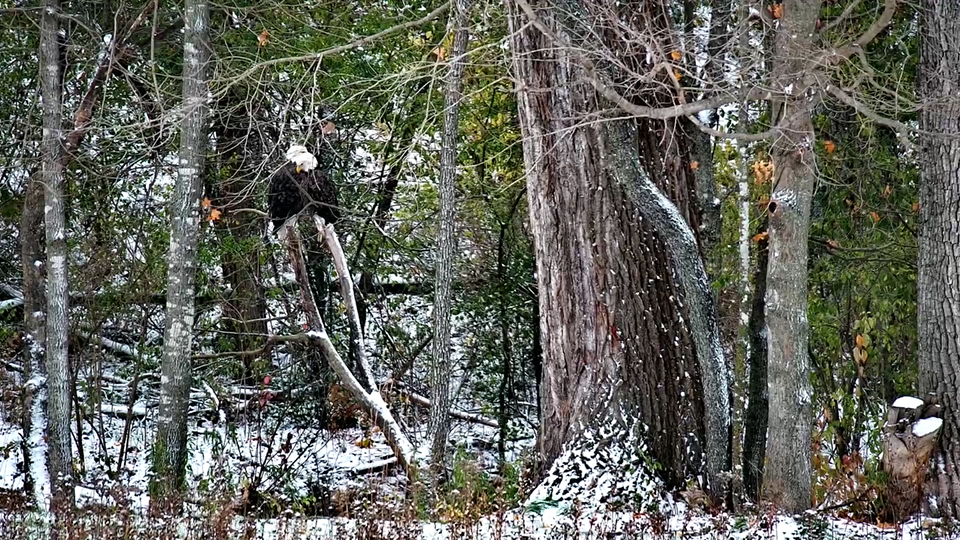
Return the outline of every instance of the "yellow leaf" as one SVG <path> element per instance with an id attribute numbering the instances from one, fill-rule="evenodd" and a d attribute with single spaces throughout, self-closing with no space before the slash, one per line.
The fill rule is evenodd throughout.
<path id="1" fill-rule="evenodd" d="M 211 221 L 215 221 L 219 219 L 222 213 L 220 210 L 214 208 L 210 211 L 209 220 Z"/>
<path id="2" fill-rule="evenodd" d="M 682 53 L 679 51 L 673 50 L 670 54 L 671 58 L 675 61 L 679 61 L 682 57 Z"/>
<path id="3" fill-rule="evenodd" d="M 267 30 L 263 30 L 262 32 L 258 34 L 257 39 L 259 47 L 263 47 L 267 45 L 269 41 L 269 33 Z"/>
<path id="4" fill-rule="evenodd" d="M 756 243 L 767 239 L 769 235 L 768 231 L 764 231 L 755 235 L 752 237 L 752 241 Z"/>
<path id="5" fill-rule="evenodd" d="M 826 140 L 825 142 L 824 140 L 824 147 L 825 151 L 829 154 L 831 154 L 835 151 L 836 147 L 836 146 L 834 142 L 830 140 Z"/>
<path id="6" fill-rule="evenodd" d="M 679 70 L 675 70 L 674 72 L 674 76 L 676 80 L 680 81 L 683 75 Z"/>
<path id="7" fill-rule="evenodd" d="M 856 346 L 861 348 L 865 347 L 865 338 L 862 334 L 858 334 L 855 339 L 856 345 Z"/>
<path id="8" fill-rule="evenodd" d="M 696 171 L 699 167 L 699 162 L 697 161 L 692 161 L 690 164 L 690 169 L 694 171 Z"/>
<path id="9" fill-rule="evenodd" d="M 356 446 L 360 448 L 369 448 L 373 445 L 371 439 L 367 438 L 363 438 L 356 442 L 355 443 Z"/>
<path id="10" fill-rule="evenodd" d="M 212 203 L 210 199 L 206 197 L 202 200 L 202 208 L 206 209 L 210 207 Z"/>

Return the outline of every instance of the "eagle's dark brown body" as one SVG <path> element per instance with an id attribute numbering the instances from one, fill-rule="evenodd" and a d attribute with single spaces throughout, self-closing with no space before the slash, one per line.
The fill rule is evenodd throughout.
<path id="1" fill-rule="evenodd" d="M 321 217 L 329 224 L 336 223 L 340 216 L 336 187 L 322 170 L 318 169 L 298 172 L 295 163 L 288 163 L 270 178 L 268 192 L 268 201 L 269 215 L 274 225 L 274 231 L 278 233 L 285 222 L 305 209 Z"/>

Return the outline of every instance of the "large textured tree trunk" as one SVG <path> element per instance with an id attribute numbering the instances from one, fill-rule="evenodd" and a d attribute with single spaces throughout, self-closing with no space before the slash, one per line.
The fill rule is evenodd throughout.
<path id="1" fill-rule="evenodd" d="M 674 122 L 588 122 L 600 105 L 580 66 L 577 51 L 557 45 L 554 36 L 569 40 L 566 15 L 545 1 L 531 7 L 520 1 L 509 2 L 513 57 L 526 168 L 530 221 L 536 258 L 543 357 L 540 450 L 546 466 L 557 460 L 544 485 L 563 474 L 568 455 L 557 461 L 562 451 L 587 446 L 607 457 L 622 449 L 624 463 L 642 454 L 659 462 L 666 482 L 680 486 L 690 475 L 723 471 L 729 459 L 729 419 L 725 366 L 720 352 L 714 307 L 690 222 L 696 220 L 695 191 L 686 153 L 676 146 L 664 147 L 662 140 L 681 141 L 683 130 Z M 633 469 L 621 469 L 615 460 L 597 465 L 624 480 L 617 495 L 629 497 L 636 486 Z M 654 183 L 653 178 L 666 182 L 660 186 L 680 208 L 671 203 Z M 698 316 L 712 309 L 713 319 Z M 646 449 L 629 446 L 638 440 Z"/>
<path id="2" fill-rule="evenodd" d="M 773 82 L 790 97 L 779 104 L 776 119 L 781 134 L 774 142 L 771 153 L 775 167 L 774 186 L 769 207 L 769 260 L 766 297 L 766 316 L 768 351 L 768 385 L 769 403 L 766 463 L 763 479 L 763 498 L 787 511 L 796 512 L 806 510 L 811 505 L 811 460 L 812 390 L 809 376 L 807 302 L 807 247 L 811 203 L 816 174 L 813 127 L 811 117 L 814 106 L 806 60 L 812 57 L 815 28 L 821 2 L 817 0 L 803 0 L 783 4 L 783 13 L 775 40 Z"/>
<path id="3" fill-rule="evenodd" d="M 151 508 L 153 512 L 165 513 L 178 509 L 185 482 L 185 470 L 187 459 L 187 414 L 191 381 L 191 340 L 195 313 L 194 296 L 199 216 L 200 175 L 203 167 L 207 136 L 206 129 L 207 103 L 207 65 L 210 57 L 209 38 L 209 6 L 205 0 L 187 0 L 185 6 L 184 66 L 183 71 L 183 111 L 178 176 L 170 207 L 171 231 L 168 265 L 168 289 L 158 424 L 153 453 L 154 476 L 151 487 Z"/>
<path id="4" fill-rule="evenodd" d="M 920 77 L 924 106 L 919 114 L 922 134 L 918 283 L 918 349 L 921 396 L 935 392 L 942 407 L 943 429 L 935 466 L 938 509 L 943 516 L 960 519 L 960 381 L 956 378 L 960 368 L 960 217 L 960 139 L 956 138 L 960 130 L 960 51 L 957 47 L 957 37 L 960 33 L 960 2 L 925 0 L 922 4 L 922 28 Z"/>
<path id="5" fill-rule="evenodd" d="M 453 49 L 445 86 L 445 110 L 442 137 L 441 163 L 439 187 L 440 209 L 437 238 L 436 269 L 436 286 L 434 298 L 434 314 L 433 355 L 430 376 L 432 392 L 428 431 L 431 438 L 431 462 L 434 467 L 442 467 L 449 429 L 451 358 L 451 292 L 455 269 L 456 245 L 456 186 L 460 100 L 462 96 L 463 74 L 467 58 L 466 54 L 469 38 L 469 18 L 472 0 L 457 0 L 455 4 Z"/>
<path id="6" fill-rule="evenodd" d="M 47 391 L 47 432 L 49 472 L 52 485 L 51 507 L 58 520 L 73 503 L 73 468 L 70 420 L 71 408 L 71 375 L 68 356 L 69 313 L 63 165 L 61 161 L 63 150 L 61 138 L 62 124 L 61 100 L 62 86 L 58 37 L 59 27 L 59 0 L 46 0 L 41 21 L 41 54 L 43 129 L 43 142 L 42 177 L 45 190 L 44 203 L 44 216 L 47 257 L 46 383 Z"/>

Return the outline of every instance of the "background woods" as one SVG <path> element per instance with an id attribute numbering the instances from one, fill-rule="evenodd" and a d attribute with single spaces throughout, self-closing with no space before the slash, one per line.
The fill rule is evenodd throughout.
<path id="1" fill-rule="evenodd" d="M 0 141 L 0 413 L 0 489 L 50 512 L 56 524 L 90 495 L 103 503 L 176 513 L 195 501 L 223 500 L 217 511 L 264 517 L 284 513 L 356 515 L 368 500 L 445 519 L 474 518 L 503 504 L 572 501 L 589 508 L 648 510 L 659 492 L 681 492 L 692 504 L 733 509 L 757 500 L 792 513 L 816 506 L 875 521 L 906 519 L 925 499 L 903 492 L 926 488 L 938 502 L 924 511 L 957 516 L 957 391 L 952 382 L 957 343 L 960 190 L 956 176 L 956 10 L 932 1 L 642 2 L 522 0 L 455 2 L 53 2 L 0 6 Z M 290 145 L 302 145 L 317 158 L 316 174 L 337 196 L 332 230 L 304 211 L 284 235 L 269 214 L 271 177 L 287 165 Z M 921 436 L 929 450 L 904 453 L 909 466 L 880 459 L 882 448 L 928 418 L 941 422 Z"/>

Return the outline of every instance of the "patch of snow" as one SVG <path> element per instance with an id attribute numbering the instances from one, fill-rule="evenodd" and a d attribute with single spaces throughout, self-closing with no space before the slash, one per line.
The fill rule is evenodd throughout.
<path id="1" fill-rule="evenodd" d="M 901 396 L 893 402 L 892 406 L 898 408 L 911 409 L 915 409 L 923 406 L 923 401 L 915 397 L 909 396 Z"/>
<path id="2" fill-rule="evenodd" d="M 923 418 L 915 423 L 912 429 L 913 434 L 918 437 L 923 437 L 933 433 L 941 429 L 943 422 L 941 418 Z"/>

